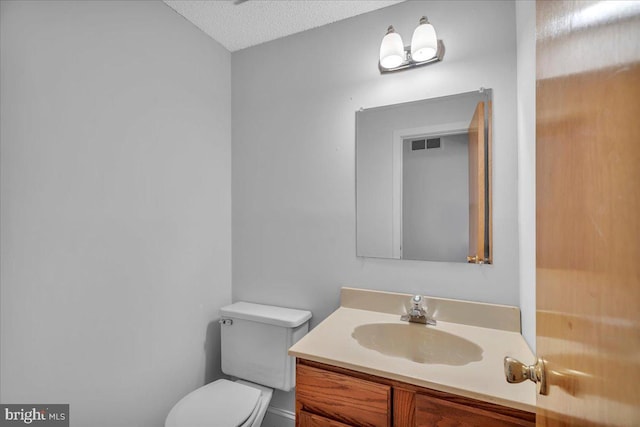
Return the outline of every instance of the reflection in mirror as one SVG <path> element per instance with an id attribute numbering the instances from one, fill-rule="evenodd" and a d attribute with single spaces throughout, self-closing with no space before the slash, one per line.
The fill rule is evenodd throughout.
<path id="1" fill-rule="evenodd" d="M 490 88 L 478 91 L 407 103 L 360 110 L 356 114 L 356 172 L 357 256 L 451 262 L 492 263 L 491 228 L 491 113 L 492 101 Z"/>

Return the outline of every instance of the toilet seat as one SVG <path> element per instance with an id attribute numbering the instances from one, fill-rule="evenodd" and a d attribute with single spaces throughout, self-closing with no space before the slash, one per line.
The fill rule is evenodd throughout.
<path id="1" fill-rule="evenodd" d="M 253 426 L 259 417 L 261 422 L 272 395 L 272 390 L 261 386 L 243 381 L 234 382 L 222 379 L 206 385 L 190 393 L 178 402 L 171 410 L 165 421 L 165 427 L 248 427 Z"/>

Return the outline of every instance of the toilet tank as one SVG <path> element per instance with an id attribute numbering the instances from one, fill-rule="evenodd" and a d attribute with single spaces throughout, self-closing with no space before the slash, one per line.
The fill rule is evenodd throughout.
<path id="1" fill-rule="evenodd" d="M 289 392 L 295 385 L 295 358 L 288 355 L 288 349 L 308 332 L 311 315 L 310 311 L 301 310 L 243 302 L 237 302 L 220 309 L 221 321 L 221 359 L 222 371 L 228 375 Z"/>

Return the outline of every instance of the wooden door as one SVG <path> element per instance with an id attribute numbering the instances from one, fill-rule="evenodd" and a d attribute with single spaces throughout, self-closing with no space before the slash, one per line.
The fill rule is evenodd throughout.
<path id="1" fill-rule="evenodd" d="M 537 134 L 536 138 L 537 214 L 537 354 L 545 360 L 549 388 L 547 396 L 538 395 L 537 426 L 640 426 L 640 23 L 638 2 L 565 2 L 537 1 Z"/>
<path id="2" fill-rule="evenodd" d="M 485 145 L 484 141 L 485 133 L 485 117 L 484 102 L 480 102 L 476 107 L 473 117 L 469 125 L 468 132 L 469 188 L 469 253 L 468 262 L 477 263 L 485 261 L 485 199 Z"/>

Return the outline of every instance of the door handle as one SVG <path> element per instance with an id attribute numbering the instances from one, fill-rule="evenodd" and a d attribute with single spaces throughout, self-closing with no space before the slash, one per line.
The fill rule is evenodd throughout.
<path id="1" fill-rule="evenodd" d="M 504 371 L 507 382 L 512 383 L 519 383 L 526 380 L 530 380 L 536 383 L 538 393 L 544 395 L 548 394 L 546 379 L 545 366 L 544 360 L 539 357 L 534 365 L 526 365 L 516 359 L 509 357 L 504 357 Z"/>

